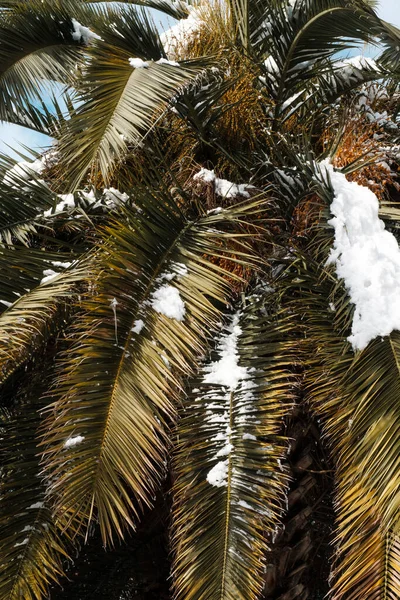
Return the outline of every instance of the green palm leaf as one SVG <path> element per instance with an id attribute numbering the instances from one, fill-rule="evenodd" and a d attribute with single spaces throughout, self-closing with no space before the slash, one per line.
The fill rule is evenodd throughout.
<path id="1" fill-rule="evenodd" d="M 333 597 L 337 600 L 355 600 L 361 596 L 392 599 L 398 597 L 400 590 L 398 578 L 395 574 L 397 539 L 393 532 L 397 531 L 400 515 L 398 446 L 400 438 L 400 414 L 398 408 L 400 377 L 399 332 L 393 332 L 390 337 L 372 341 L 365 350 L 354 356 L 347 338 L 350 332 L 353 309 L 343 285 L 330 270 L 324 267 L 331 242 L 330 233 L 319 233 L 310 248 L 310 254 L 296 262 L 288 273 L 287 288 L 288 304 L 307 335 L 304 345 L 308 399 L 323 425 L 336 467 L 336 500 L 337 528 L 335 541 L 336 555 L 333 576 Z"/>
<path id="2" fill-rule="evenodd" d="M 290 366 L 292 360 L 290 343 L 284 340 L 287 333 L 285 322 L 277 315 L 266 317 L 259 302 L 250 297 L 248 307 L 234 317 L 233 324 L 221 335 L 215 362 L 205 364 L 199 377 L 193 381 L 190 404 L 184 407 L 178 430 L 178 449 L 176 457 L 175 510 L 173 530 L 175 597 L 179 599 L 257 599 L 263 587 L 263 564 L 274 533 L 278 529 L 287 486 L 287 476 L 281 462 L 286 454 L 286 444 L 281 432 L 282 420 L 289 410 L 292 396 Z"/>
<path id="3" fill-rule="evenodd" d="M 67 556 L 64 544 L 53 520 L 51 508 L 45 498 L 46 489 L 43 480 L 40 476 L 38 449 L 35 436 L 39 421 L 39 404 L 34 402 L 33 406 L 25 406 L 23 414 L 12 417 L 3 416 L 0 420 L 0 433 L 2 440 L 0 455 L 1 468 L 0 487 L 0 597 L 4 600 L 39 600 L 47 595 L 49 584 L 56 581 L 63 573 L 62 560 Z"/>
<path id="4" fill-rule="evenodd" d="M 44 343 L 60 326 L 60 322 L 56 317 L 65 310 L 66 300 L 72 297 L 74 293 L 78 292 L 79 284 L 88 276 L 89 270 L 88 262 L 82 261 L 81 265 L 75 267 L 45 282 L 15 301 L 0 317 L 0 383 L 4 382 L 22 364 L 31 357 L 32 353 L 42 347 Z"/>
<path id="5" fill-rule="evenodd" d="M 99 277 L 93 281 L 94 295 L 84 303 L 84 313 L 77 321 L 71 347 L 63 358 L 61 372 L 56 383 L 44 435 L 45 455 L 51 491 L 59 511 L 85 524 L 97 515 L 104 542 L 112 542 L 115 533 L 121 537 L 126 524 L 134 525 L 144 507 L 152 504 L 152 499 L 165 474 L 170 424 L 174 421 L 183 376 L 188 375 L 203 352 L 209 332 L 215 328 L 220 312 L 215 303 L 226 304 L 230 287 L 226 271 L 209 260 L 213 256 L 230 256 L 236 236 L 233 229 L 241 216 L 253 210 L 252 205 L 190 221 L 186 220 L 170 199 L 159 192 L 152 197 L 149 192 L 143 192 L 142 212 L 127 210 L 123 222 L 119 221 L 105 231 L 105 247 L 98 265 Z M 78 437 L 83 442 L 68 449 L 67 456 L 63 449 L 66 440 Z M 240 236 L 235 247 L 238 260 L 247 260 L 246 249 L 240 259 Z M 136 193 L 133 200 L 140 203 L 140 194 Z"/>
<path id="6" fill-rule="evenodd" d="M 171 17 L 177 19 L 185 18 L 189 15 L 188 5 L 196 3 L 190 0 L 186 2 L 182 0 L 126 0 L 123 4 L 131 4 L 141 6 L 158 10 Z M 85 0 L 86 2 L 90 2 L 92 5 L 92 0 Z M 97 2 L 102 2 L 105 0 L 94 0 Z M 114 0 L 106 0 L 106 2 L 111 2 Z"/>
<path id="7" fill-rule="evenodd" d="M 82 57 L 83 48 L 73 37 L 74 27 L 71 18 L 77 11 L 78 3 L 71 0 L 64 2 L 41 2 L 35 0 L 31 2 L 18 3 L 12 11 L 3 13 L 0 20 L 0 120 L 15 122 L 15 113 L 29 125 L 32 121 L 32 114 L 34 110 L 33 100 L 40 100 L 46 85 L 51 81 L 72 84 L 74 68 Z"/>
<path id="8" fill-rule="evenodd" d="M 159 59 L 166 58 L 158 33 L 145 14 L 132 8 L 121 11 L 109 10 L 104 13 L 108 15 L 102 26 L 98 23 L 97 28 L 103 39 L 90 49 L 91 59 L 86 70 L 77 100 L 82 103 L 71 120 L 65 135 L 61 141 L 60 150 L 72 187 L 76 187 L 90 167 L 95 174 L 99 171 L 107 182 L 113 166 L 127 151 L 129 145 L 137 145 L 153 125 L 156 117 L 161 115 L 167 104 L 183 85 L 194 79 L 205 63 L 174 66 L 168 63 L 158 64 Z M 130 63 L 131 58 L 140 59 L 137 68 Z"/>
<path id="9" fill-rule="evenodd" d="M 362 2 L 347 2 L 343 0 L 297 0 L 292 7 L 287 8 L 286 3 L 271 4 L 266 10 L 266 15 L 259 13 L 263 23 L 267 17 L 270 26 L 261 28 L 262 33 L 258 33 L 256 48 L 259 56 L 268 59 L 261 67 L 265 73 L 264 81 L 275 105 L 274 111 L 275 127 L 278 127 L 278 119 L 283 106 L 296 94 L 304 91 L 305 82 L 324 70 L 328 61 L 338 52 L 352 48 L 357 40 L 361 40 L 370 42 L 382 33 L 383 26 L 375 13 Z"/>

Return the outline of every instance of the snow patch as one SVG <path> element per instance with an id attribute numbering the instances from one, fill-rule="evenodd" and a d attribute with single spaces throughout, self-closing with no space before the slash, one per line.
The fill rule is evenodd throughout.
<path id="1" fill-rule="evenodd" d="M 73 447 L 79 444 L 83 441 L 84 441 L 85 437 L 80 435 L 76 435 L 78 436 L 71 437 L 66 440 L 64 444 L 64 448 L 68 448 Z"/>
<path id="2" fill-rule="evenodd" d="M 180 296 L 178 289 L 168 284 L 164 284 L 155 291 L 152 296 L 152 306 L 155 311 L 168 317 L 173 318 L 179 321 L 183 321 L 186 312 L 185 305 Z"/>
<path id="3" fill-rule="evenodd" d="M 246 433 L 242 436 L 243 441 L 244 440 L 250 440 L 257 441 L 257 437 L 252 434 Z"/>
<path id="4" fill-rule="evenodd" d="M 328 264 L 335 264 L 337 276 L 343 280 L 351 300 L 355 307 L 351 334 L 348 339 L 355 350 L 363 350 L 371 340 L 379 336 L 387 336 L 394 330 L 400 330 L 400 251 L 398 243 L 394 235 L 385 229 L 385 224 L 378 217 L 379 202 L 376 196 L 371 190 L 356 183 L 347 181 L 345 175 L 335 171 L 327 160 L 322 163 L 330 178 L 335 196 L 331 206 L 332 219 L 328 223 L 335 229 L 334 244 L 328 260 Z"/>
<path id="5" fill-rule="evenodd" d="M 0 303 L 4 305 L 8 308 L 12 306 L 13 303 L 5 300 L 0 300 Z"/>
<path id="6" fill-rule="evenodd" d="M 161 34 L 160 38 L 164 48 L 165 53 L 170 57 L 175 57 L 180 48 L 184 49 L 188 42 L 198 34 L 201 26 L 204 21 L 201 17 L 200 13 L 195 7 L 187 6 L 187 7 L 190 12 L 187 18 L 179 20 L 177 24 Z"/>
<path id="7" fill-rule="evenodd" d="M 32 179 L 36 175 L 41 173 L 45 169 L 44 159 L 40 158 L 32 162 L 24 161 L 15 164 L 12 168 L 8 170 L 4 176 L 3 181 L 7 185 L 14 185 L 19 184 L 21 180 L 26 181 Z"/>
<path id="8" fill-rule="evenodd" d="M 132 332 L 136 334 L 140 334 L 144 326 L 144 321 L 140 319 L 139 319 L 134 322 L 134 326 L 131 330 Z"/>
<path id="9" fill-rule="evenodd" d="M 16 547 L 28 544 L 29 540 L 29 538 L 25 538 L 23 541 L 18 543 L 14 544 L 14 547 Z"/>
<path id="10" fill-rule="evenodd" d="M 235 314 L 228 334 L 223 336 L 218 348 L 220 356 L 220 360 L 212 363 L 209 366 L 205 367 L 205 371 L 208 372 L 203 379 L 204 383 L 211 384 L 217 384 L 228 387 L 232 391 L 236 389 L 240 381 L 248 378 L 249 374 L 246 367 L 240 367 L 238 363 L 238 352 L 237 347 L 238 339 L 241 333 L 241 329 L 239 325 L 239 314 Z"/>
<path id="11" fill-rule="evenodd" d="M 160 58 L 157 62 L 156 60 L 156 64 L 163 65 L 168 65 L 178 67 L 180 67 L 180 65 L 178 62 L 171 60 L 166 59 L 164 58 Z"/>
<path id="12" fill-rule="evenodd" d="M 218 462 L 212 469 L 211 469 L 207 475 L 207 481 L 212 485 L 216 487 L 227 487 L 228 465 L 228 460 Z"/>
<path id="13" fill-rule="evenodd" d="M 247 198 L 250 196 L 248 189 L 254 187 L 248 184 L 236 184 L 228 181 L 228 180 L 217 178 L 213 170 L 202 168 L 198 173 L 194 175 L 193 179 L 196 180 L 214 184 L 216 194 L 226 198 L 233 198 L 239 195 L 243 196 Z"/>
<path id="14" fill-rule="evenodd" d="M 65 195 L 57 195 L 61 200 L 54 209 L 51 208 L 43 212 L 44 217 L 49 217 L 60 213 L 65 211 L 69 209 L 75 208 L 75 203 L 74 194 L 70 193 Z"/>
<path id="15" fill-rule="evenodd" d="M 43 273 L 44 277 L 41 279 L 40 284 L 43 284 L 48 282 L 55 278 L 59 273 L 51 269 L 47 269 L 43 271 Z"/>
<path id="16" fill-rule="evenodd" d="M 82 42 L 87 45 L 94 39 L 101 40 L 101 37 L 92 31 L 87 27 L 79 23 L 76 19 L 72 18 L 71 20 L 73 25 L 73 29 L 72 36 L 73 40 L 78 42 Z"/>
<path id="17" fill-rule="evenodd" d="M 143 68 L 147 68 L 149 67 L 149 63 L 146 61 L 141 60 L 143 59 L 137 58 L 129 58 L 129 64 L 135 69 Z"/>

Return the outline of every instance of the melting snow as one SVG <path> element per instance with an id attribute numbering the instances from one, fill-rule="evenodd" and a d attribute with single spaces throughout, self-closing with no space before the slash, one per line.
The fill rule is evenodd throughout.
<path id="1" fill-rule="evenodd" d="M 180 296 L 178 289 L 168 284 L 165 284 L 158 288 L 152 295 L 152 306 L 156 312 L 163 314 L 169 318 L 173 318 L 179 321 L 183 321 L 186 312 L 185 305 Z"/>
<path id="2" fill-rule="evenodd" d="M 383 222 L 378 218 L 379 204 L 378 199 L 372 191 L 354 182 L 347 181 L 345 175 L 335 171 L 328 161 L 324 161 L 323 165 L 329 175 L 335 194 L 331 207 L 331 212 L 334 216 L 329 222 L 335 229 L 334 245 L 328 260 L 329 264 L 335 264 L 338 277 L 343 279 L 351 300 L 355 307 L 351 334 L 348 339 L 355 350 L 363 350 L 376 336 L 387 336 L 394 330 L 400 330 L 400 248 L 393 234 L 386 230 Z"/>

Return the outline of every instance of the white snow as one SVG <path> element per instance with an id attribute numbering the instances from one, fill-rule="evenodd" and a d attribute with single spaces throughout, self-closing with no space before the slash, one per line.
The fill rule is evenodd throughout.
<path id="1" fill-rule="evenodd" d="M 104 188 L 103 192 L 106 198 L 108 204 L 112 205 L 116 205 L 120 203 L 125 203 L 128 199 L 129 201 L 129 196 L 125 192 L 121 192 L 117 189 L 112 187 L 110 188 Z"/>
<path id="2" fill-rule="evenodd" d="M 23 541 L 18 543 L 14 544 L 14 547 L 16 547 L 28 544 L 29 540 L 29 538 L 25 538 Z"/>
<path id="3" fill-rule="evenodd" d="M 176 24 L 166 31 L 161 34 L 160 38 L 167 56 L 172 58 L 175 57 L 179 49 L 185 47 L 191 39 L 197 35 L 202 24 L 203 20 L 198 9 L 191 6 L 187 6 L 190 13 L 187 18 L 179 20 Z"/>
<path id="4" fill-rule="evenodd" d="M 139 58 L 129 58 L 129 64 L 135 69 L 143 68 L 147 68 L 149 67 L 149 63 Z"/>
<path id="5" fill-rule="evenodd" d="M 71 266 L 72 264 L 72 262 L 55 261 L 51 261 L 51 264 L 56 267 L 62 268 L 66 268 L 65 269 Z"/>
<path id="6" fill-rule="evenodd" d="M 228 460 L 224 460 L 219 462 L 211 469 L 207 475 L 207 481 L 212 485 L 216 487 L 227 487 L 228 465 Z"/>
<path id="7" fill-rule="evenodd" d="M 30 509 L 37 509 L 44 508 L 44 502 L 40 502 L 40 501 L 33 504 L 28 507 Z"/>
<path id="8" fill-rule="evenodd" d="M 238 352 L 237 347 L 238 339 L 241 333 L 241 329 L 239 325 L 239 314 L 235 314 L 228 334 L 223 336 L 218 349 L 220 356 L 220 360 L 212 363 L 204 369 L 208 372 L 203 379 L 204 383 L 215 384 L 226 386 L 232 391 L 236 389 L 240 381 L 249 378 L 248 368 L 239 366 L 238 361 Z"/>
<path id="9" fill-rule="evenodd" d="M 77 436 L 71 437 L 66 440 L 64 444 L 64 448 L 68 448 L 73 447 L 81 443 L 85 438 L 84 436 L 78 435 Z"/>
<path id="10" fill-rule="evenodd" d="M 221 457 L 229 455 L 233 449 L 233 445 L 231 443 L 227 443 L 221 450 L 220 449 L 216 455 L 216 457 Z"/>
<path id="11" fill-rule="evenodd" d="M 11 307 L 13 303 L 5 300 L 0 300 L 0 304 L 1 303 L 7 307 L 7 308 Z"/>
<path id="12" fill-rule="evenodd" d="M 218 178 L 213 171 L 203 168 L 199 172 L 194 175 L 193 179 L 214 184 L 216 194 L 226 198 L 233 198 L 239 195 L 241 195 L 248 198 L 250 195 L 248 191 L 252 186 L 248 184 L 237 184 L 230 182 L 227 180 Z"/>
<path id="13" fill-rule="evenodd" d="M 94 39 L 100 40 L 102 38 L 87 27 L 79 23 L 76 19 L 72 18 L 71 20 L 74 28 L 72 33 L 72 37 L 74 41 L 80 42 L 81 40 L 87 45 Z"/>
<path id="14" fill-rule="evenodd" d="M 155 311 L 168 317 L 179 321 L 183 321 L 186 312 L 185 305 L 180 296 L 178 289 L 168 284 L 164 284 L 155 291 L 152 296 L 152 306 Z"/>
<path id="15" fill-rule="evenodd" d="M 45 169 L 44 159 L 40 158 L 32 162 L 24 161 L 17 163 L 10 169 L 5 174 L 2 182 L 8 185 L 13 185 L 18 184 L 21 180 L 26 181 L 30 180 L 33 176 L 41 173 Z"/>
<path id="16" fill-rule="evenodd" d="M 228 456 L 234 451 L 232 430 L 230 424 L 230 412 L 231 394 L 234 390 L 239 395 L 236 401 L 237 415 L 235 419 L 240 426 L 248 426 L 253 417 L 252 412 L 254 411 L 252 390 L 258 385 L 250 380 L 252 370 L 239 365 L 238 346 L 238 341 L 241 331 L 239 324 L 240 314 L 236 313 L 232 318 L 232 322 L 226 333 L 221 336 L 221 340 L 218 346 L 219 360 L 204 368 L 203 384 L 214 384 L 222 386 L 225 393 L 223 402 L 216 403 L 213 391 L 208 392 L 202 397 L 206 402 L 206 419 L 208 424 L 218 424 L 220 430 L 211 440 L 215 442 L 224 443 L 212 459 Z M 229 458 L 224 461 L 218 462 L 210 471 L 207 476 L 207 482 L 218 487 L 227 486 L 226 476 L 228 471 L 229 463 Z M 243 439 L 257 439 L 252 434 L 243 434 Z"/>
<path id="17" fill-rule="evenodd" d="M 46 210 L 43 214 L 46 218 L 60 213 L 71 208 L 75 208 L 75 203 L 74 194 L 70 193 L 65 195 L 57 195 L 61 200 L 54 209 L 52 208 Z"/>
<path id="18" fill-rule="evenodd" d="M 355 350 L 363 350 L 376 336 L 387 336 L 394 330 L 400 330 L 400 248 L 393 234 L 386 230 L 383 222 L 378 218 L 379 202 L 373 191 L 354 182 L 347 181 L 345 175 L 335 171 L 328 161 L 324 161 L 323 165 L 329 175 L 334 191 L 335 196 L 330 208 L 333 218 L 328 222 L 335 229 L 334 245 L 327 263 L 336 265 L 336 274 L 343 280 L 355 309 L 351 334 L 348 339 Z"/>
<path id="19" fill-rule="evenodd" d="M 51 269 L 47 269 L 43 271 L 43 274 L 44 276 L 40 282 L 40 284 L 43 284 L 48 282 L 55 278 L 59 273 Z"/>
<path id="20" fill-rule="evenodd" d="M 242 436 L 243 441 L 244 440 L 252 440 L 256 441 L 257 439 L 257 437 L 252 434 L 246 433 Z"/>
<path id="21" fill-rule="evenodd" d="M 363 78 L 362 71 L 368 70 L 379 71 L 379 68 L 376 62 L 371 58 L 366 57 L 360 55 L 353 57 L 335 62 L 335 66 L 339 68 L 339 72 L 347 81 L 361 79 Z"/>
<path id="22" fill-rule="evenodd" d="M 170 281 L 177 277 L 179 281 L 183 277 L 188 276 L 188 271 L 187 267 L 184 263 L 178 262 L 171 262 L 171 272 L 164 273 L 159 277 L 158 281 L 163 281 L 164 279 Z"/>
<path id="23" fill-rule="evenodd" d="M 156 60 L 156 64 L 163 65 L 168 65 L 178 67 L 180 67 L 180 65 L 178 62 L 171 60 L 166 59 L 164 58 L 160 58 L 157 62 Z"/>
<path id="24" fill-rule="evenodd" d="M 274 77 L 275 78 L 278 76 L 280 71 L 277 63 L 274 57 L 271 55 L 264 61 L 264 65 L 268 73 Z"/>
<path id="25" fill-rule="evenodd" d="M 136 320 L 135 319 L 134 326 L 131 330 L 133 333 L 140 334 L 144 326 L 144 321 L 140 319 Z"/>
<path id="26" fill-rule="evenodd" d="M 241 500 L 239 500 L 238 505 L 244 508 L 251 510 L 253 510 L 253 507 L 245 501 Z"/>

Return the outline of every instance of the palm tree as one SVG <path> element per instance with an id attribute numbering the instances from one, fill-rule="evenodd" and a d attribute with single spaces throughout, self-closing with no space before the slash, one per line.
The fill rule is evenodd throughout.
<path id="1" fill-rule="evenodd" d="M 17 163 L 3 155 L 0 166 L 0 262 L 2 276 L 0 330 L 1 436 L 0 461 L 0 599 L 43 599 L 51 583 L 61 580 L 69 558 L 98 527 L 104 545 L 112 547 L 130 534 L 154 506 L 161 488 L 171 495 L 172 597 L 181 600 L 307 599 L 328 590 L 335 600 L 400 598 L 399 467 L 400 326 L 396 302 L 400 260 L 397 241 L 400 213 L 396 205 L 398 150 L 397 117 L 400 31 L 378 18 L 370 2 L 363 0 L 233 0 L 213 3 L 149 0 L 113 5 L 72 0 L 0 1 L 0 118 L 53 136 L 56 141 L 51 152 Z M 380 44 L 379 59 L 345 59 L 339 55 L 360 42 Z M 157 9 L 180 21 L 161 36 L 148 14 L 132 3 Z M 327 496 L 334 503 L 324 532 L 313 531 Z M 43 100 L 44 91 L 62 85 L 62 99 Z M 316 541 L 325 545 L 323 560 L 311 548 Z M 323 570 L 313 581 L 309 569 Z"/>

